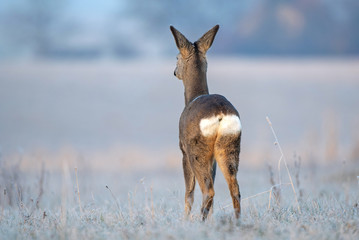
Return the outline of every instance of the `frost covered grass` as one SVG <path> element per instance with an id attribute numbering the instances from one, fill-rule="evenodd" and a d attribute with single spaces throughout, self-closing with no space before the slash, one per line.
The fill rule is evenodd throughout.
<path id="1" fill-rule="evenodd" d="M 272 201 L 272 205 L 268 208 L 269 194 L 263 194 L 252 198 L 248 198 L 270 186 L 270 176 L 266 169 L 241 169 L 239 175 L 242 197 L 242 215 L 238 222 L 234 217 L 229 194 L 224 179 L 220 177 L 215 185 L 216 194 L 214 212 L 207 222 L 202 222 L 200 216 L 200 194 L 197 188 L 194 208 L 190 219 L 184 219 L 184 187 L 181 171 L 170 170 L 148 173 L 141 172 L 121 173 L 115 176 L 110 176 L 106 173 L 89 174 L 79 170 L 77 180 L 77 171 L 65 165 L 61 173 L 45 171 L 31 174 L 13 166 L 2 168 L 0 208 L 0 236 L 4 239 L 151 239 L 284 239 L 292 238 L 299 239 L 354 239 L 359 237 L 359 189 L 353 169 L 359 169 L 356 164 L 348 166 L 326 166 L 304 167 L 301 171 L 302 182 L 300 188 L 304 193 L 298 197 L 301 213 L 297 209 L 290 186 L 283 186 L 280 192 L 280 202 Z M 128 186 L 127 190 L 119 186 Z M 5 170 L 9 175 L 4 175 Z"/>
<path id="2" fill-rule="evenodd" d="M 152 209 L 137 205 L 131 210 L 124 207 L 121 218 L 116 210 L 109 204 L 98 206 L 91 204 L 85 207 L 82 216 L 76 207 L 66 209 L 66 217 L 60 208 L 55 208 L 45 213 L 40 208 L 27 218 L 22 216 L 19 210 L 13 209 L 7 209 L 2 213 L 1 228 L 1 235 L 7 239 L 21 239 L 25 238 L 46 239 L 52 238 L 81 239 L 188 239 L 236 239 L 241 238 L 286 239 L 290 238 L 311 239 L 315 238 L 326 239 L 355 239 L 358 235 L 358 208 L 344 203 L 332 196 L 323 196 L 302 202 L 303 211 L 300 215 L 291 209 L 283 208 L 266 211 L 262 211 L 254 204 L 246 204 L 240 221 L 236 221 L 227 213 L 221 212 L 214 215 L 208 222 L 202 223 L 199 216 L 195 215 L 192 220 L 184 220 L 180 206 L 175 204 L 161 204 Z"/>

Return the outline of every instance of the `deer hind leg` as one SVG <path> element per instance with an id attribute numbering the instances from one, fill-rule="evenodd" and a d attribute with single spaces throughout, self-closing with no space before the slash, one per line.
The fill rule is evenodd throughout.
<path id="1" fill-rule="evenodd" d="M 213 160 L 212 168 L 211 169 L 211 174 L 213 183 L 213 187 L 214 185 L 216 173 L 217 164 L 215 160 Z M 210 216 L 213 212 L 213 206 L 214 204 L 212 200 L 212 203 L 209 213 Z"/>
<path id="2" fill-rule="evenodd" d="M 184 152 L 183 157 L 183 167 L 185 183 L 186 190 L 185 193 L 185 213 L 186 217 L 190 214 L 192 206 L 194 199 L 195 180 L 195 176 L 190 165 L 189 160 L 185 154 Z"/>
<path id="3" fill-rule="evenodd" d="M 213 163 L 212 167 L 211 172 L 213 183 L 214 185 L 216 173 L 217 164 L 216 161 L 213 161 Z"/>
<path id="4" fill-rule="evenodd" d="M 210 172 L 209 171 L 205 172 L 200 171 L 195 175 L 197 176 L 198 175 L 200 177 L 196 177 L 198 181 L 199 185 L 201 189 L 203 198 L 202 203 L 201 211 L 202 215 L 202 220 L 204 221 L 206 220 L 208 215 L 211 211 L 213 206 L 213 200 L 215 192 L 214 193 L 213 182 Z"/>
<path id="5" fill-rule="evenodd" d="M 202 216 L 202 220 L 205 221 L 212 208 L 213 204 L 214 192 L 212 175 L 213 173 L 212 166 L 213 168 L 213 157 L 206 154 L 200 153 L 202 154 L 191 154 L 190 158 L 192 169 L 194 173 L 196 179 L 200 187 L 203 197 L 201 210 Z"/>
<path id="6" fill-rule="evenodd" d="M 239 218 L 241 209 L 240 202 L 241 197 L 238 183 L 236 175 L 237 175 L 239 162 L 240 140 L 240 135 L 219 136 L 215 144 L 215 157 L 220 168 L 227 182 L 229 188 L 233 203 L 236 218 Z"/>

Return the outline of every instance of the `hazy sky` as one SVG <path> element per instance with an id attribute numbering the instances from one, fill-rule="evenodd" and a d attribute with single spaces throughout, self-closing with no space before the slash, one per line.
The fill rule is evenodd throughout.
<path id="1" fill-rule="evenodd" d="M 72 0 L 74 1 L 69 1 L 69 12 L 73 15 L 83 19 L 90 20 L 102 19 L 106 17 L 112 10 L 115 6 L 117 8 L 122 4 L 120 3 L 124 1 L 108 0 L 101 1 L 95 0 Z"/>
<path id="2" fill-rule="evenodd" d="M 125 1 L 119 0 L 105 0 L 101 1 L 95 0 L 65 0 L 67 5 L 67 10 L 70 15 L 86 20 L 92 20 L 101 19 L 107 16 L 111 12 L 114 7 L 118 8 Z M 14 7 L 20 6 L 29 2 L 37 0 L 1 0 L 0 8 L 0 12 L 5 12 Z"/>
<path id="3" fill-rule="evenodd" d="M 75 56 L 77 50 L 83 49 L 85 45 L 95 51 L 102 52 L 110 52 L 115 55 L 134 54 L 155 54 L 150 49 L 162 49 L 163 53 L 167 51 L 170 39 L 168 28 L 172 23 L 190 37 L 198 37 L 202 32 L 217 23 L 221 25 L 221 34 L 217 37 L 220 47 L 216 50 L 222 54 L 269 55 L 328 54 L 338 55 L 343 54 L 358 54 L 357 39 L 359 35 L 357 28 L 356 8 L 359 7 L 356 0 L 339 1 L 335 0 L 317 1 L 298 0 L 294 1 L 285 1 L 277 0 L 269 2 L 265 0 L 248 0 L 236 1 L 232 0 L 222 4 L 214 0 L 209 1 L 203 0 L 194 2 L 190 0 L 177 1 L 159 0 L 153 1 L 119 0 L 0 0 L 0 49 L 1 55 L 6 56 L 27 54 L 35 56 L 44 45 L 53 46 L 49 49 L 42 49 L 48 54 L 56 48 L 71 51 Z M 46 25 L 47 21 L 39 22 L 42 16 L 52 18 L 46 29 L 39 25 Z M 48 34 L 47 44 L 39 44 L 39 39 Z M 136 42 L 146 37 L 149 47 Z M 155 50 L 156 54 L 161 51 Z"/>

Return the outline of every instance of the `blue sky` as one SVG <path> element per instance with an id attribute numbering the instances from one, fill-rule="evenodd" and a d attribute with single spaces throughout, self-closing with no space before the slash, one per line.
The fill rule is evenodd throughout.
<path id="1" fill-rule="evenodd" d="M 70 14 L 77 17 L 81 19 L 89 20 L 93 20 L 102 19 L 104 18 L 116 10 L 114 9 L 119 7 L 123 1 L 119 0 L 105 0 L 101 1 L 97 0 L 71 0 L 73 1 L 69 1 L 69 14 Z"/>
<path id="2" fill-rule="evenodd" d="M 66 10 L 70 15 L 80 19 L 87 20 L 95 20 L 102 19 L 112 13 L 123 4 L 124 1 L 120 0 L 105 0 L 101 1 L 97 0 L 65 0 L 67 5 Z M 14 7 L 20 6 L 26 3 L 30 3 L 35 0 L 0 0 L 0 12 L 5 12 Z"/>

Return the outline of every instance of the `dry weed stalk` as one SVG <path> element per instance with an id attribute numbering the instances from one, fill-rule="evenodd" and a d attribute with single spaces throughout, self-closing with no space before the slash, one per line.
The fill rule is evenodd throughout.
<path id="1" fill-rule="evenodd" d="M 23 192 L 22 188 L 15 184 L 15 188 L 17 189 L 18 197 L 17 203 L 19 211 L 20 214 L 25 224 L 26 223 L 31 223 L 32 218 L 31 217 L 34 212 L 35 208 L 35 204 L 33 205 L 32 210 L 29 210 L 29 209 L 26 205 L 23 200 Z M 31 203 L 35 203 L 34 202 L 31 198 Z"/>
<path id="2" fill-rule="evenodd" d="M 39 205 L 44 192 L 43 188 L 45 175 L 45 170 L 44 163 L 42 163 L 42 164 L 39 181 L 38 186 L 39 186 L 39 190 L 38 195 L 35 202 L 31 198 L 31 203 L 33 204 L 31 210 L 27 215 L 26 218 L 29 219 L 32 215 L 36 209 L 39 209 Z"/>
<path id="3" fill-rule="evenodd" d="M 60 220 L 62 228 L 65 229 L 67 224 L 67 206 L 68 188 L 70 176 L 69 171 L 68 164 L 66 160 L 63 161 L 62 170 L 63 175 L 62 180 L 62 184 L 61 203 L 61 213 Z M 65 239 L 65 232 L 64 229 L 61 233 L 61 239 Z"/>
<path id="4" fill-rule="evenodd" d="M 275 145 L 277 145 L 281 155 L 280 159 L 278 163 L 278 168 L 280 171 L 280 164 L 283 159 L 283 161 L 285 166 L 290 182 L 293 192 L 296 204 L 297 204 L 297 208 L 299 213 L 301 213 L 301 211 L 297 196 L 293 182 L 291 175 L 288 168 L 285 156 L 283 152 L 280 144 L 271 122 L 268 116 L 267 115 L 266 119 L 269 125 L 273 135 L 275 139 Z M 281 179 L 279 179 L 279 182 L 281 186 Z"/>
<path id="5" fill-rule="evenodd" d="M 75 169 L 76 181 L 77 187 L 78 201 L 81 217 L 83 214 L 83 209 L 82 211 L 81 201 L 80 192 L 78 178 L 78 171 L 76 166 Z"/>
<path id="6" fill-rule="evenodd" d="M 132 210 L 133 206 L 133 202 L 131 201 L 131 197 L 129 192 L 128 195 L 128 204 L 129 208 L 128 206 L 129 210 L 129 216 L 132 220 L 133 217 L 133 213 Z"/>
<path id="7" fill-rule="evenodd" d="M 271 165 L 268 165 L 268 169 L 270 177 L 270 183 L 272 187 L 272 192 L 270 192 L 270 198 L 271 200 L 271 195 L 273 191 L 273 193 L 274 197 L 278 206 L 280 206 L 281 198 L 281 188 L 280 190 L 281 183 L 277 184 L 275 183 L 273 170 Z"/>
<path id="8" fill-rule="evenodd" d="M 303 195 L 303 190 L 300 186 L 300 175 L 301 161 L 301 157 L 299 156 L 297 157 L 296 153 L 294 156 L 295 178 L 297 187 L 297 188 L 299 192 L 299 200 L 302 199 Z"/>
<path id="9" fill-rule="evenodd" d="M 122 215 L 122 210 L 115 196 L 109 187 L 106 185 L 106 187 L 110 192 L 115 202 L 118 209 L 120 219 L 123 220 L 124 220 L 123 213 Z"/>
<path id="10" fill-rule="evenodd" d="M 271 206 L 271 201 L 274 187 L 275 188 L 277 188 L 281 186 L 291 185 L 291 183 L 280 183 L 282 184 L 278 184 L 271 186 L 271 188 L 267 190 L 256 194 L 245 198 L 241 199 L 241 201 L 249 200 L 250 199 L 255 198 L 264 194 L 268 194 L 269 193 L 268 207 L 267 209 L 269 210 Z M 222 207 L 220 208 L 223 209 L 233 206 L 230 204 L 228 204 Z"/>
<path id="11" fill-rule="evenodd" d="M 11 165 L 6 163 L 10 161 L 4 161 L 1 155 L 0 158 L 0 180 L 3 186 L 4 195 L 3 204 L 7 203 L 8 206 L 15 206 L 17 203 L 16 199 L 19 196 L 17 190 L 19 189 L 13 188 L 16 184 L 20 186 L 20 190 L 21 189 L 22 183 L 20 166 L 23 159 L 21 154 L 17 159 L 10 159 L 11 161 Z"/>
<path id="12" fill-rule="evenodd" d="M 151 193 L 151 211 L 152 221 L 154 218 L 155 214 L 154 207 L 153 194 L 153 190 L 152 185 L 150 189 Z"/>
<path id="13" fill-rule="evenodd" d="M 268 208 L 266 209 L 270 210 L 271 206 L 272 193 L 274 196 L 276 192 L 275 193 L 274 189 L 280 189 L 281 186 L 289 185 L 292 183 L 280 183 L 282 184 L 277 184 L 272 186 L 267 192 L 269 192 L 269 197 Z M 276 198 L 275 197 L 277 205 L 279 206 L 280 203 L 278 202 Z"/>
<path id="14" fill-rule="evenodd" d="M 38 195 L 36 199 L 36 209 L 39 209 L 39 204 L 43 195 L 44 191 L 43 189 L 45 173 L 45 168 L 44 163 L 42 163 L 41 172 L 39 182 L 39 191 Z"/>

